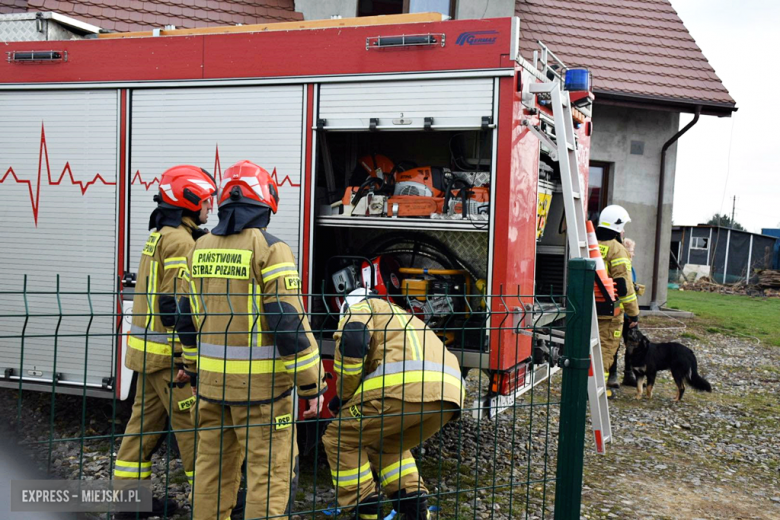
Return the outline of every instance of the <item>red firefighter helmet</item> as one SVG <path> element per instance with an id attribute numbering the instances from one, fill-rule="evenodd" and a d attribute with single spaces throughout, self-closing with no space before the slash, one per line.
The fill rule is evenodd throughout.
<path id="1" fill-rule="evenodd" d="M 179 165 L 166 170 L 159 181 L 159 193 L 154 199 L 161 207 L 170 207 L 181 208 L 195 211 L 199 211 L 204 200 L 214 196 L 217 190 L 216 184 L 212 176 L 205 170 L 199 167 L 190 165 Z"/>
<path id="2" fill-rule="evenodd" d="M 273 213 L 277 213 L 279 200 L 279 190 L 275 180 L 276 169 L 271 175 L 266 170 L 250 161 L 245 160 L 236 163 L 224 171 L 219 200 L 219 206 L 235 203 L 242 203 L 269 206 Z"/>
<path id="3" fill-rule="evenodd" d="M 391 174 L 395 167 L 394 163 L 386 156 L 378 154 L 362 156 L 358 161 L 359 166 L 363 168 L 370 177 L 374 177 L 382 179 Z"/>

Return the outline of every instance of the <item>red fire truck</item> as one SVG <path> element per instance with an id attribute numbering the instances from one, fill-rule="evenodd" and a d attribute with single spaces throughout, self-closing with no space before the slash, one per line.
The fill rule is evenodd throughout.
<path id="1" fill-rule="evenodd" d="M 57 391 L 128 397 L 130 373 L 123 369 L 123 343 L 116 324 L 116 288 L 130 293 L 160 173 L 175 163 L 201 164 L 220 180 L 224 168 L 245 158 L 276 172 L 282 203 L 268 230 L 290 244 L 296 256 L 314 327 L 326 330 L 339 294 L 362 283 L 405 295 L 411 311 L 444 328 L 453 310 L 485 316 L 478 335 L 441 333 L 466 370 L 477 368 L 491 377 L 489 403 L 498 408 L 550 374 L 556 343 L 535 340 L 522 329 L 555 319 L 554 303 L 532 294 L 560 294 L 564 291 L 566 243 L 558 168 L 543 136 L 556 136 L 548 100 L 529 92 L 528 85 L 554 76 L 546 61 L 527 62 L 519 54 L 518 19 L 445 21 L 435 14 L 281 24 L 102 35 L 91 40 L 8 43 L 0 67 L 0 242 L 1 290 L 7 293 L 0 301 L 0 366 L 3 386 L 55 387 Z M 574 116 L 581 173 L 587 179 L 592 94 L 580 92 Z M 540 361 L 535 375 L 527 370 L 535 353 Z M 324 334 L 323 354 L 333 347 Z M 469 300 L 464 291 L 485 297 Z"/>

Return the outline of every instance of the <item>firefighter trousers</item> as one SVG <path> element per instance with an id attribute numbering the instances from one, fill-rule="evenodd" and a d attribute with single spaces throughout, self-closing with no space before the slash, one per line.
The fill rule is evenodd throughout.
<path id="1" fill-rule="evenodd" d="M 413 403 L 388 398 L 363 402 L 352 400 L 342 407 L 337 419 L 329 425 L 322 440 L 328 459 L 337 496 L 338 504 L 342 507 L 355 506 L 377 492 L 373 474 L 378 474 L 380 483 L 387 495 L 391 496 L 402 490 L 412 493 L 427 491 L 410 450 L 419 445 L 442 428 L 456 413 L 456 405 L 446 402 Z"/>
<path id="2" fill-rule="evenodd" d="M 163 434 L 167 433 L 169 416 L 172 429 L 178 445 L 183 467 L 188 480 L 192 484 L 194 472 L 195 448 L 196 439 L 190 412 L 195 402 L 189 383 L 180 386 L 171 384 L 172 377 L 171 371 L 165 369 L 149 374 L 138 373 L 136 392 L 131 418 L 126 426 L 114 469 L 114 479 L 149 479 L 152 472 L 151 454 Z"/>
<path id="3" fill-rule="evenodd" d="M 198 477 L 195 481 L 193 501 L 193 519 L 198 520 L 228 519 L 234 507 L 241 479 L 241 468 L 245 458 L 247 463 L 246 500 L 245 518 L 265 518 L 288 513 L 298 474 L 298 452 L 293 422 L 293 396 L 287 396 L 271 403 L 252 405 L 232 405 L 212 402 L 201 399 L 198 406 L 198 452 L 197 465 Z"/>
<path id="4" fill-rule="evenodd" d="M 612 317 L 605 317 L 599 316 L 598 321 L 599 330 L 602 354 L 603 369 L 606 376 L 615 359 L 616 354 L 619 348 L 622 335 L 624 316 L 622 311 L 618 316 Z"/>

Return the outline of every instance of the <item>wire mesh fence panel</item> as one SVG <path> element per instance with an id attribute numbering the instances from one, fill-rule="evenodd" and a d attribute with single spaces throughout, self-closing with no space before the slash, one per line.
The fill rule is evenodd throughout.
<path id="1" fill-rule="evenodd" d="M 574 335 L 565 333 L 581 318 L 589 324 L 593 279 L 577 279 L 576 270 L 569 280 L 569 295 L 524 295 L 509 290 L 501 293 L 413 294 L 391 297 L 372 294 L 303 294 L 293 282 L 272 293 L 263 293 L 264 281 L 221 278 L 218 285 L 186 276 L 181 295 L 154 292 L 154 281 L 139 281 L 134 293 L 95 291 L 89 279 L 79 291 L 56 284 L 47 292 L 25 279 L 17 291 L 4 291 L 0 298 L 19 304 L 3 308 L 1 341 L 7 351 L 1 402 L 19 439 L 53 478 L 93 480 L 151 480 L 155 496 L 152 511 L 117 513 L 117 518 L 332 518 L 526 518 L 577 517 L 561 501 L 553 514 L 556 485 L 566 479 L 567 493 L 581 492 L 586 377 L 558 367 L 571 351 L 587 361 L 588 336 L 582 325 Z M 90 362 L 103 363 L 106 356 L 113 360 L 111 373 L 96 385 Z M 562 479 L 569 466 L 556 459 L 561 451 L 580 461 L 570 466 L 575 478 Z M 35 360 L 26 359 L 30 342 L 36 342 Z M 78 346 L 79 367 L 72 363 L 74 345 Z M 569 398 L 561 400 L 561 380 Z M 93 518 L 112 518 L 110 510 Z"/>

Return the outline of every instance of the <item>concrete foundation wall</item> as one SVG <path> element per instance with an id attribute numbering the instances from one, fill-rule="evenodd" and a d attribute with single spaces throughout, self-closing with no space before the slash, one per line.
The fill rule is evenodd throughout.
<path id="1" fill-rule="evenodd" d="M 652 277 L 655 249 L 656 211 L 659 183 L 659 175 L 662 145 L 679 130 L 679 113 L 600 105 L 596 103 L 593 119 L 594 127 L 590 160 L 611 163 L 610 174 L 609 203 L 624 206 L 633 220 L 626 227 L 626 236 L 635 240 L 637 244 L 633 264 L 637 274 L 637 282 L 647 285 L 646 294 L 639 299 L 640 305 L 650 305 L 652 291 L 650 285 Z M 667 151 L 667 157 L 657 303 L 662 304 L 666 301 L 673 193 L 674 187 L 677 143 Z M 684 144 L 684 136 L 678 141 Z"/>
<path id="2" fill-rule="evenodd" d="M 357 0 L 295 0 L 295 10 L 303 14 L 305 20 L 312 20 L 329 19 L 339 14 L 342 18 L 349 18 L 357 16 Z"/>

